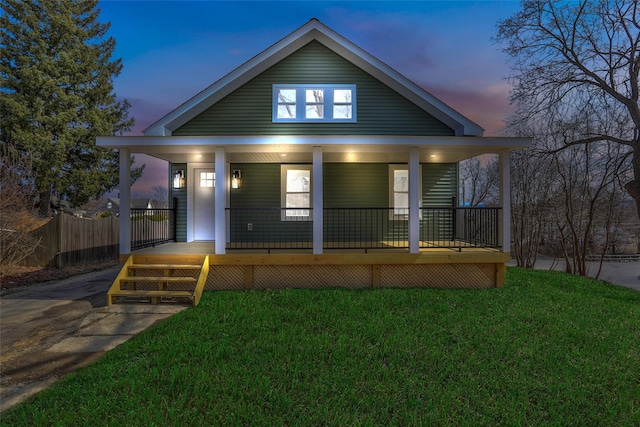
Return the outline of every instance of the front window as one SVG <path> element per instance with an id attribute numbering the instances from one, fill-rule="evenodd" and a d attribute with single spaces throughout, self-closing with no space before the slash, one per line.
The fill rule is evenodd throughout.
<path id="1" fill-rule="evenodd" d="M 355 85 L 345 84 L 321 85 L 317 84 L 299 85 L 291 85 L 275 84 L 273 88 L 273 122 L 356 122 Z"/>
<path id="2" fill-rule="evenodd" d="M 306 220 L 310 219 L 311 195 L 311 165 L 282 165 L 282 205 L 283 209 L 282 220 Z"/>

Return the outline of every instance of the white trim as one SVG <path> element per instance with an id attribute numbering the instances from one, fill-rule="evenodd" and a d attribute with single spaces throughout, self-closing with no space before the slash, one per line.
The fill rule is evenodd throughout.
<path id="1" fill-rule="evenodd" d="M 217 147 L 215 153 L 215 168 L 217 180 L 215 188 L 215 214 L 214 218 L 215 224 L 215 254 L 226 254 L 227 229 L 226 222 L 226 203 L 229 184 L 228 170 L 225 151 L 225 147 Z"/>
<path id="2" fill-rule="evenodd" d="M 313 207 L 313 254 L 323 254 L 323 166 L 323 158 L 322 147 L 313 147 L 313 161 L 312 176 L 316 178 L 312 180 L 312 199 L 311 203 Z"/>
<path id="3" fill-rule="evenodd" d="M 131 219 L 130 196 L 130 186 L 131 188 L 130 173 L 131 166 L 130 157 L 130 151 L 126 148 L 121 148 L 119 154 L 119 190 L 120 194 L 119 219 L 119 254 L 131 254 Z"/>
<path id="4" fill-rule="evenodd" d="M 499 154 L 499 172 L 500 202 L 501 208 L 499 216 L 499 243 L 502 248 L 502 252 L 510 253 L 511 217 L 510 171 L 510 157 L 509 152 L 505 150 Z"/>
<path id="5" fill-rule="evenodd" d="M 187 172 L 186 170 L 187 177 L 186 181 L 187 191 L 187 226 L 186 231 L 187 235 L 186 238 L 187 242 L 193 242 L 195 237 L 194 225 L 195 221 L 194 216 L 194 206 L 195 198 L 194 194 L 197 183 L 195 177 L 195 169 L 206 168 L 213 169 L 215 173 L 215 163 L 187 163 Z"/>
<path id="6" fill-rule="evenodd" d="M 419 149 L 414 147 L 410 149 L 409 162 L 408 166 L 409 174 L 409 214 L 408 233 L 409 253 L 419 253 L 420 227 L 420 220 L 422 216 L 420 209 L 422 194 L 422 187 L 421 182 L 422 172 L 419 160 Z"/>
<path id="7" fill-rule="evenodd" d="M 393 69 L 315 19 L 313 19 L 259 54 L 252 58 L 169 113 L 143 131 L 144 135 L 166 136 L 234 91 L 253 78 L 315 39 L 328 48 L 390 87 L 454 130 L 457 136 L 469 135 L 480 136 L 484 133 L 481 127 L 458 112 Z"/>
<path id="8" fill-rule="evenodd" d="M 223 145 L 229 150 L 244 146 L 252 151 L 259 151 L 262 146 L 281 146 L 286 144 L 319 146 L 340 145 L 357 145 L 418 146 L 469 147 L 477 148 L 481 147 L 485 148 L 487 153 L 499 152 L 504 149 L 524 149 L 531 145 L 533 138 L 509 137 L 410 136 L 347 135 L 331 136 L 299 136 L 284 135 L 280 136 L 174 136 L 170 137 L 152 136 L 97 137 L 96 145 L 111 148 L 130 147 L 134 153 L 137 147 L 140 151 L 145 148 L 162 147 L 169 153 L 180 153 L 189 148 L 201 148 L 206 145 L 212 147 Z"/>

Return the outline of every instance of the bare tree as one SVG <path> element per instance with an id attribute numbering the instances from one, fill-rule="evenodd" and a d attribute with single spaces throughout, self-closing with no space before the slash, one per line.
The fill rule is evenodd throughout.
<path id="1" fill-rule="evenodd" d="M 34 203 L 35 188 L 30 166 L 30 159 L 21 159 L 11 156 L 5 145 L 0 161 L 0 274 L 11 274 L 19 264 L 23 260 L 34 252 L 40 241 L 32 236 L 31 232 L 40 225 Z"/>
<path id="2" fill-rule="evenodd" d="M 496 205 L 499 200 L 499 168 L 497 156 L 491 156 L 483 162 L 479 157 L 474 157 L 463 161 L 460 165 L 459 179 L 460 185 L 460 199 L 463 205 L 476 206 L 483 204 L 486 205 Z"/>
<path id="3" fill-rule="evenodd" d="M 524 0 L 521 11 L 498 24 L 497 41 L 505 45 L 504 50 L 512 59 L 513 74 L 510 78 L 514 85 L 512 99 L 526 114 L 520 115 L 525 121 L 534 116 L 554 123 L 554 128 L 562 133 L 562 125 L 566 123 L 566 131 L 561 140 L 565 147 L 607 141 L 623 146 L 631 153 L 632 174 L 626 178 L 625 188 L 635 201 L 637 213 L 640 218 L 640 115 L 638 78 L 640 71 L 640 15 L 638 1 L 612 0 L 581 0 L 576 2 L 547 0 Z M 580 122 L 580 113 L 603 119 L 591 120 L 578 137 L 571 137 L 575 124 Z"/>
<path id="4" fill-rule="evenodd" d="M 157 208 L 165 208 L 169 207 L 169 193 L 167 188 L 163 186 L 154 186 L 151 190 L 151 197 L 150 197 L 153 202 L 153 206 Z"/>
<path id="5" fill-rule="evenodd" d="M 611 142 L 600 142 L 598 143 L 575 146 L 559 151 L 549 151 L 549 158 L 554 166 L 559 185 L 554 194 L 557 203 L 551 213 L 557 233 L 556 239 L 564 259 L 567 272 L 582 275 L 588 275 L 587 262 L 591 256 L 600 256 L 601 262 L 609 245 L 611 228 L 619 210 L 619 194 L 621 190 L 618 179 L 625 164 L 625 156 L 621 155 L 619 145 Z"/>

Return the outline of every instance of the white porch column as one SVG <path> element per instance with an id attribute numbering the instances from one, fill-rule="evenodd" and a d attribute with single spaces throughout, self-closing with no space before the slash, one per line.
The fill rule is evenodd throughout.
<path id="1" fill-rule="evenodd" d="M 119 184 L 120 198 L 119 215 L 120 220 L 119 229 L 119 251 L 120 255 L 131 254 L 131 228 L 130 189 L 131 185 L 130 172 L 131 166 L 129 148 L 119 148 Z"/>
<path id="2" fill-rule="evenodd" d="M 313 153 L 312 176 L 312 190 L 313 198 L 312 202 L 313 212 L 313 254 L 323 254 L 323 156 L 322 147 L 318 146 L 313 146 Z"/>
<path id="3" fill-rule="evenodd" d="M 420 169 L 419 164 L 419 149 L 416 147 L 411 147 L 409 153 L 409 220 L 408 227 L 409 253 L 419 253 L 420 217 L 419 211 L 420 191 L 420 178 L 419 173 Z"/>
<path id="4" fill-rule="evenodd" d="M 216 182 L 214 195 L 215 201 L 215 209 L 214 213 L 215 219 L 215 254 L 226 254 L 226 199 L 229 183 L 229 176 L 227 168 L 226 155 L 226 151 L 224 147 L 217 147 L 215 151 L 215 166 Z"/>
<path id="5" fill-rule="evenodd" d="M 510 222 L 511 218 L 510 209 L 510 155 L 508 150 L 504 150 L 499 153 L 499 172 L 500 200 L 501 210 L 499 216 L 499 221 L 498 240 L 503 252 L 510 253 Z"/>

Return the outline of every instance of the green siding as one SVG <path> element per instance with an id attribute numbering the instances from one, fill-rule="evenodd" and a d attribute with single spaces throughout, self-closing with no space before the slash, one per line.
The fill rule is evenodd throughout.
<path id="1" fill-rule="evenodd" d="M 324 201 L 324 208 L 359 207 L 386 207 L 389 201 L 388 192 L 388 165 L 380 163 L 325 163 L 323 167 Z"/>
<path id="2" fill-rule="evenodd" d="M 330 50 L 317 41 L 313 41 L 265 71 L 172 133 L 174 135 L 359 135 L 454 135 L 454 131 L 373 77 Z M 295 84 L 356 84 L 357 108 L 357 123 L 272 123 L 272 87 L 274 83 Z"/>
<path id="3" fill-rule="evenodd" d="M 422 164 L 422 193 L 423 191 L 422 204 L 423 207 L 450 207 L 452 204 L 452 197 L 457 195 L 457 163 L 430 163 L 428 164 Z"/>
<path id="4" fill-rule="evenodd" d="M 422 202 L 423 207 L 443 208 L 435 210 L 424 210 L 421 221 L 421 234 L 420 239 L 424 241 L 430 241 L 434 240 L 445 241 L 452 239 L 454 235 L 455 219 L 454 217 L 455 213 L 452 208 L 452 197 L 457 196 L 457 164 L 453 163 L 445 164 L 423 164 L 422 189 L 423 193 Z"/>
<path id="5" fill-rule="evenodd" d="M 186 242 L 187 238 L 187 186 L 189 185 L 188 180 L 189 178 L 185 176 L 186 184 L 184 188 L 178 189 L 172 188 L 172 178 L 178 170 L 183 170 L 186 175 L 187 169 L 187 163 L 176 163 L 174 164 L 170 164 L 169 185 L 170 193 L 170 200 L 176 199 L 177 204 L 176 221 L 176 240 L 179 242 Z"/>

